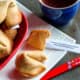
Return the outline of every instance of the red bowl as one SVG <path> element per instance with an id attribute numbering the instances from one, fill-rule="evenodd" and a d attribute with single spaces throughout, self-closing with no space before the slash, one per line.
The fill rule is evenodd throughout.
<path id="1" fill-rule="evenodd" d="M 28 21 L 23 13 L 22 14 L 22 20 L 23 18 L 21 25 L 20 23 L 20 28 L 18 29 L 18 33 L 14 41 L 13 49 L 12 50 L 11 54 L 1 61 L 0 62 L 0 70 L 7 64 L 16 53 L 20 48 L 22 45 L 26 37 L 28 30 Z"/>

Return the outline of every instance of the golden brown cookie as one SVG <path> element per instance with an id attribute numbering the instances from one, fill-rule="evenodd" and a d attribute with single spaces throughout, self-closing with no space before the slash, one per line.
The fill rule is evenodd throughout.
<path id="1" fill-rule="evenodd" d="M 24 54 L 19 54 L 16 58 L 16 62 L 15 65 L 16 63 L 16 68 L 20 73 L 22 76 L 29 77 L 33 77 L 38 75 L 43 72 L 46 68 L 45 65 L 34 59 Z"/>
<path id="2" fill-rule="evenodd" d="M 47 30 L 33 30 L 30 34 L 30 35 L 27 40 L 27 44 L 28 44 L 35 48 L 40 50 L 44 50 L 45 46 L 46 40 L 50 35 L 50 32 Z"/>
<path id="3" fill-rule="evenodd" d="M 8 7 L 11 2 L 11 0 L 0 0 L 0 24 L 6 19 Z"/>
<path id="4" fill-rule="evenodd" d="M 15 29 L 7 29 L 9 30 L 5 30 L 5 34 L 12 40 L 14 40 L 17 34 L 17 30 Z"/>
<path id="5" fill-rule="evenodd" d="M 2 58 L 10 54 L 11 50 L 12 50 L 13 42 L 13 41 L 8 38 L 3 31 L 0 30 L 0 58 Z"/>
<path id="6" fill-rule="evenodd" d="M 10 28 L 16 25 L 21 23 L 22 19 L 22 15 L 17 6 L 15 0 L 12 0 L 12 1 L 9 6 L 7 12 L 7 14 L 5 22 L 8 27 L 9 28 Z"/>

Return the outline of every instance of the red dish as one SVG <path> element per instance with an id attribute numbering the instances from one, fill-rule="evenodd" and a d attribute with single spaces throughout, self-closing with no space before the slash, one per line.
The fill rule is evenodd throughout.
<path id="1" fill-rule="evenodd" d="M 22 13 L 22 20 L 23 18 L 21 25 L 20 23 L 20 28 L 18 29 L 18 33 L 15 39 L 13 48 L 11 54 L 7 57 L 1 61 L 0 62 L 0 70 L 7 64 L 16 53 L 20 48 L 22 45 L 26 37 L 28 30 L 28 20 L 27 20 L 25 15 Z"/>

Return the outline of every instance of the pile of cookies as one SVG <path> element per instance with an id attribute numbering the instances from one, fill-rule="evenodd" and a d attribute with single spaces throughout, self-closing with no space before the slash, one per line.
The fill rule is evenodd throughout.
<path id="1" fill-rule="evenodd" d="M 10 55 L 11 52 L 14 44 L 14 40 L 16 35 L 17 35 L 17 29 L 12 29 L 12 27 L 16 25 L 21 23 L 22 21 L 22 15 L 18 8 L 15 0 L 0 0 L 0 61 L 3 57 L 4 58 L 9 55 Z"/>

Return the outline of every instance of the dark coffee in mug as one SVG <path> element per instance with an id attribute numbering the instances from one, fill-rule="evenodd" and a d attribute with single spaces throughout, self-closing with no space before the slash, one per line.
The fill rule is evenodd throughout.
<path id="1" fill-rule="evenodd" d="M 52 7 L 59 8 L 67 7 L 67 6 L 71 5 L 77 1 L 78 0 L 42 0 L 44 3 Z"/>

